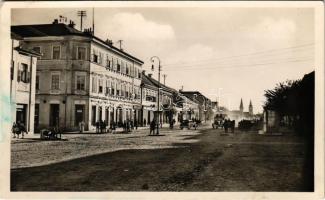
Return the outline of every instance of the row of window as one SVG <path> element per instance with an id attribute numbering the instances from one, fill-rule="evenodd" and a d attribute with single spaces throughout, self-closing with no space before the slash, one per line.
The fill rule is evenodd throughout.
<path id="1" fill-rule="evenodd" d="M 105 58 L 103 53 L 98 51 L 98 50 L 93 49 L 93 51 L 91 55 L 91 61 L 100 65 L 104 66 L 108 69 L 134 77 L 139 78 L 141 78 L 141 74 L 140 70 L 136 67 L 135 68 L 132 64 L 122 60 L 114 57 L 107 54 Z M 76 58 L 79 60 L 87 60 L 87 51 L 86 47 L 77 47 L 77 54 Z M 52 59 L 61 59 L 61 46 L 57 45 L 59 46 L 52 46 Z M 36 52 L 42 54 L 41 49 L 41 47 L 37 46 L 36 46 L 32 49 Z"/>
<path id="2" fill-rule="evenodd" d="M 142 93 L 143 94 L 142 98 L 147 101 L 156 102 L 156 97 L 157 93 L 158 92 L 154 91 L 148 89 L 144 89 Z M 171 98 L 169 96 L 165 95 L 161 95 L 160 97 L 160 101 L 164 102 L 162 103 L 167 103 L 171 101 Z"/>
<path id="3" fill-rule="evenodd" d="M 51 76 L 51 90 L 60 90 L 60 73 L 58 72 L 54 72 L 56 73 L 52 73 Z M 36 75 L 36 78 L 35 89 L 38 90 L 40 89 L 40 82 L 39 75 Z"/>
<path id="4" fill-rule="evenodd" d="M 132 89 L 132 85 L 127 83 L 122 83 L 118 81 L 114 81 L 109 79 L 103 80 L 105 79 L 94 77 L 92 77 L 92 92 L 101 94 L 105 93 L 105 95 L 117 96 L 119 97 L 130 98 L 139 99 L 140 97 L 140 91 L 139 87 L 135 86 L 133 86 L 133 92 Z M 105 86 L 104 88 L 104 84 L 105 82 Z"/>
<path id="5" fill-rule="evenodd" d="M 94 49 L 93 50 L 91 57 L 91 61 L 100 65 L 104 66 L 108 69 L 113 71 L 137 78 L 141 79 L 141 71 L 136 67 L 132 64 L 117 58 L 115 58 L 106 54 L 106 56 L 104 59 L 104 54 L 101 52 Z"/>

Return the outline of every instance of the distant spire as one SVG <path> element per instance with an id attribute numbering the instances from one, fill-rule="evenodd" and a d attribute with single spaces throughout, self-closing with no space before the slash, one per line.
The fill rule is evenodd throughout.
<path id="1" fill-rule="evenodd" d="M 253 114 L 253 106 L 251 101 L 250 99 L 249 108 L 249 112 L 252 116 Z"/>
<path id="2" fill-rule="evenodd" d="M 240 107 L 239 108 L 242 113 L 244 109 L 243 104 L 242 98 L 241 97 Z"/>

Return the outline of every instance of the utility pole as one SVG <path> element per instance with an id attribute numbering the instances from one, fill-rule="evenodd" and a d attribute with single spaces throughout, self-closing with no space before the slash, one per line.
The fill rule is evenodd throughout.
<path id="1" fill-rule="evenodd" d="M 159 131 L 160 119 L 160 102 L 159 104 L 160 98 L 160 77 L 161 67 L 161 63 L 159 57 L 155 56 L 154 56 L 150 59 L 153 63 L 155 58 L 156 59 L 158 60 L 158 90 L 157 97 L 158 95 L 157 102 L 157 121 L 158 119 L 157 124 L 157 133 L 155 134 L 159 135 Z M 152 70 L 154 70 L 154 66 L 152 64 Z"/>
<path id="2" fill-rule="evenodd" d="M 124 50 L 122 48 L 122 44 L 123 40 L 118 40 L 120 50 Z"/>
<path id="3" fill-rule="evenodd" d="M 83 21 L 83 17 L 86 17 L 86 11 L 78 11 L 77 13 L 80 18 L 81 22 L 80 23 L 80 31 L 84 31 L 82 29 Z"/>
<path id="4" fill-rule="evenodd" d="M 165 84 L 165 80 L 167 76 L 166 74 L 163 74 L 164 82 L 164 86 Z"/>
<path id="5" fill-rule="evenodd" d="M 92 25 L 93 31 L 93 35 L 95 35 L 95 29 L 94 16 L 94 8 L 93 6 L 92 15 L 93 13 L 92 20 Z"/>

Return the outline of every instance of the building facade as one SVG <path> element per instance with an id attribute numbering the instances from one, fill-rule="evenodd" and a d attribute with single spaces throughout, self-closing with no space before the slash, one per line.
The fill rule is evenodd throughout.
<path id="1" fill-rule="evenodd" d="M 24 125 L 28 133 L 34 133 L 34 123 L 35 101 L 35 95 L 36 73 L 37 57 L 41 56 L 35 52 L 22 48 L 21 43 L 22 38 L 18 35 L 13 33 L 11 35 L 12 42 L 11 43 L 11 68 L 10 72 L 11 80 L 10 84 L 11 112 L 12 122 L 19 123 Z"/>
<path id="2" fill-rule="evenodd" d="M 192 101 L 197 103 L 198 105 L 198 114 L 197 119 L 204 121 L 210 120 L 213 118 L 214 114 L 212 107 L 212 103 L 211 100 L 198 91 L 186 91 L 180 90 L 181 95 L 182 94 Z"/>
<path id="3" fill-rule="evenodd" d="M 36 82 L 36 94 L 35 115 L 38 116 L 35 126 L 38 129 L 45 127 L 59 126 L 67 130 L 77 130 L 82 121 L 85 126 L 85 130 L 93 130 L 97 121 L 105 121 L 109 126 L 113 122 L 120 126 L 126 120 L 138 121 L 141 110 L 140 88 L 141 80 L 141 69 L 143 62 L 120 49 L 116 48 L 109 40 L 104 41 L 93 35 L 89 29 L 82 32 L 75 29 L 73 23 L 67 24 L 58 23 L 56 19 L 52 24 L 36 25 L 13 26 L 12 31 L 21 34 L 24 38 L 24 47 L 38 52 L 42 55 L 37 65 Z"/>
<path id="4" fill-rule="evenodd" d="M 172 109 L 173 111 L 173 92 L 174 90 L 162 84 L 157 83 L 159 82 L 152 78 L 152 74 L 146 75 L 143 71 L 142 77 L 141 92 L 142 116 L 142 120 L 141 124 L 145 126 L 149 124 L 153 119 L 157 119 L 158 108 L 159 107 L 159 119 L 161 124 L 169 123 L 173 118 Z M 160 84 L 159 104 L 160 104 L 158 107 L 158 102 L 157 99 L 158 95 L 157 93 Z"/>

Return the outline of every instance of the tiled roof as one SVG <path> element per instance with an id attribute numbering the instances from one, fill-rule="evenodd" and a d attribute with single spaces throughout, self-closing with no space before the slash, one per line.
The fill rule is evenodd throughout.
<path id="1" fill-rule="evenodd" d="M 11 26 L 11 31 L 16 34 L 20 35 L 22 37 L 37 37 L 56 36 L 60 36 L 75 35 L 82 36 L 97 40 L 101 43 L 109 46 L 120 53 L 125 55 L 137 61 L 138 62 L 143 64 L 143 61 L 127 53 L 112 45 L 107 44 L 106 42 L 99 38 L 88 33 L 82 32 L 65 24 L 59 23 L 57 24 L 43 24 L 29 25 L 25 25 Z"/>

